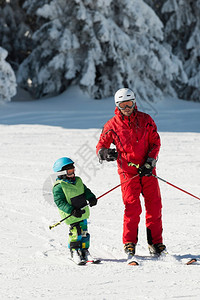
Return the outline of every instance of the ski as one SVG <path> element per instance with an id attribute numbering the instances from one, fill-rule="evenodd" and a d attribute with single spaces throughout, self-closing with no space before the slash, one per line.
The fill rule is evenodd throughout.
<path id="1" fill-rule="evenodd" d="M 86 261 L 82 261 L 76 264 L 80 266 L 82 265 L 86 265 L 87 262 Z M 76 262 L 75 261 L 75 263 L 76 263 Z"/>
<path id="2" fill-rule="evenodd" d="M 94 258 L 90 253 L 88 250 L 88 249 L 84 250 L 83 251 L 83 259 L 85 259 L 87 263 L 96 264 L 98 264 L 102 261 L 98 258 Z"/>
<path id="3" fill-rule="evenodd" d="M 197 262 L 197 259 L 193 257 L 191 258 L 186 262 L 182 262 L 184 261 L 181 262 L 184 263 L 186 265 L 191 265 Z M 170 257 L 170 255 L 167 251 L 163 251 L 159 256 L 158 254 L 158 258 L 162 258 L 169 255 Z M 173 255 L 172 256 L 173 258 Z"/>
<path id="4" fill-rule="evenodd" d="M 102 260 L 98 259 L 95 258 L 91 260 L 87 260 L 87 263 L 95 264 L 99 264 L 102 262 L 100 261 Z"/>
<path id="5" fill-rule="evenodd" d="M 134 266 L 138 266 L 140 264 L 136 261 L 130 261 L 132 262 L 128 262 L 128 265 Z"/>
<path id="6" fill-rule="evenodd" d="M 134 255 L 128 254 L 127 263 L 129 265 L 136 266 L 140 265 L 139 264 Z"/>
<path id="7" fill-rule="evenodd" d="M 84 260 L 82 260 L 79 262 L 74 261 L 72 258 L 68 258 L 71 259 L 69 260 L 75 263 L 76 265 L 80 266 L 84 266 L 90 264 L 100 264 L 101 262 L 101 260 L 99 259 L 86 260 L 88 261 Z"/>
<path id="8" fill-rule="evenodd" d="M 184 264 L 189 265 L 196 263 L 194 262 L 197 262 L 197 259 L 196 258 L 192 258 L 186 263 Z"/>
<path id="9" fill-rule="evenodd" d="M 136 266 L 140 265 L 140 263 L 141 261 L 143 265 L 143 262 L 152 261 L 157 261 L 161 260 L 165 261 L 165 256 L 167 259 L 168 255 L 170 257 L 170 254 L 166 252 L 159 255 L 153 255 L 147 256 L 141 257 L 143 256 L 129 256 L 127 260 L 127 264 L 129 265 Z M 183 264 L 188 265 L 196 264 L 197 263 L 197 259 L 193 257 L 194 258 L 191 258 L 186 262 L 182 260 L 177 260 L 179 261 Z M 171 257 L 174 257 L 173 254 Z"/>
<path id="10" fill-rule="evenodd" d="M 69 259 L 79 266 L 89 264 L 98 264 L 102 261 L 98 258 L 95 258 L 91 256 L 90 251 L 89 253 L 88 249 L 84 249 L 82 250 L 79 249 L 70 251 L 71 253 L 71 257 L 69 257 Z"/>

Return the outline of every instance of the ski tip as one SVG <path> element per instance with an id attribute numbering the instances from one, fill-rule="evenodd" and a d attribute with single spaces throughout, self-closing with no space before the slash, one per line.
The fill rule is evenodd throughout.
<path id="1" fill-rule="evenodd" d="M 197 260 L 196 258 L 193 258 L 189 260 L 186 264 L 186 265 L 190 265 L 198 261 Z"/>
<path id="2" fill-rule="evenodd" d="M 139 263 L 135 261 L 131 261 L 133 262 L 129 262 L 128 265 L 137 266 L 139 265 Z"/>

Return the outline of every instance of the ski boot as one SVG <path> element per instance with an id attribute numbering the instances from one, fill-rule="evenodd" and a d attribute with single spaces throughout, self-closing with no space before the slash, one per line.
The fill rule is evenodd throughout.
<path id="1" fill-rule="evenodd" d="M 82 249 L 82 256 L 86 262 L 91 262 L 89 263 L 97 264 L 101 262 L 101 260 L 96 258 L 93 258 L 90 253 L 88 249 Z"/>
<path id="2" fill-rule="evenodd" d="M 71 259 L 78 265 L 85 265 L 87 262 L 84 258 L 82 254 L 82 251 L 79 249 L 72 249 L 70 250 L 71 254 Z"/>
<path id="3" fill-rule="evenodd" d="M 166 247 L 163 243 L 160 243 L 156 244 L 148 245 L 149 251 L 151 255 L 159 256 L 164 253 L 168 253 L 166 251 Z"/>
<path id="4" fill-rule="evenodd" d="M 126 243 L 124 246 L 124 250 L 127 255 L 128 255 L 127 258 L 127 264 L 132 265 L 138 265 L 138 261 L 137 263 L 135 256 L 134 258 L 135 252 L 135 244 L 133 243 Z"/>

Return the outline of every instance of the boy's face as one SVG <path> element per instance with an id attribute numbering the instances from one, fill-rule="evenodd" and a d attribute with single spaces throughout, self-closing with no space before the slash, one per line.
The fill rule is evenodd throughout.
<path id="1" fill-rule="evenodd" d="M 67 177 L 73 178 L 75 175 L 75 168 L 73 167 L 67 170 Z"/>

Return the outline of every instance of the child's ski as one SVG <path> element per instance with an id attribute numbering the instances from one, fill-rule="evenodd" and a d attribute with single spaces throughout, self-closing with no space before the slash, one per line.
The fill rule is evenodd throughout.
<path id="1" fill-rule="evenodd" d="M 87 263 L 96 264 L 100 264 L 101 262 L 101 260 L 99 259 L 93 258 L 92 260 L 88 260 Z"/>
<path id="2" fill-rule="evenodd" d="M 85 261 L 87 260 L 82 260 L 78 262 L 74 260 L 72 259 L 74 258 L 68 258 L 77 265 L 81 266 L 89 264 L 100 264 L 101 262 L 101 260 L 99 259 L 95 259 L 89 260 Z"/>

